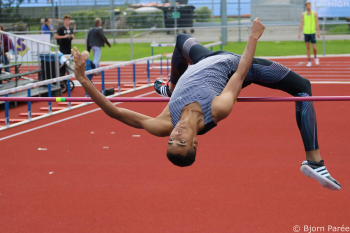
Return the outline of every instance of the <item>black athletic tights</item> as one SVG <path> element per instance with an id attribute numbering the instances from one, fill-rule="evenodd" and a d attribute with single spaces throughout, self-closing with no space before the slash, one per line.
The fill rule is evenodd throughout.
<path id="1" fill-rule="evenodd" d="M 178 80 L 186 70 L 189 64 L 195 64 L 202 59 L 210 56 L 214 56 L 220 54 L 228 54 L 229 52 L 222 51 L 212 52 L 203 46 L 194 38 L 185 34 L 181 34 L 177 36 L 176 46 L 175 47 L 171 64 L 171 74 L 170 81 L 174 84 L 176 84 Z M 306 152 L 307 151 L 318 149 L 317 128 L 315 111 L 312 101 L 295 102 L 296 110 L 296 119 L 303 141 Z M 244 81 L 242 89 L 252 83 L 269 88 L 281 90 L 286 92 L 293 96 L 300 96 L 304 97 L 308 96 L 312 96 L 311 85 L 309 80 L 304 78 L 291 70 L 283 79 L 273 83 L 264 83 L 264 77 L 260 77 L 258 81 Z M 269 66 L 274 62 L 264 59 L 254 58 L 252 64 L 258 64 L 264 66 Z"/>

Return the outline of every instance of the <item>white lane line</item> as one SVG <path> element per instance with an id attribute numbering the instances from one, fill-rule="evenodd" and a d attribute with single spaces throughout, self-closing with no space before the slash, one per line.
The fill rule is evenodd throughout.
<path id="1" fill-rule="evenodd" d="M 100 108 L 98 108 L 85 112 L 72 116 L 53 122 L 40 126 L 30 129 L 17 133 L 1 138 L 0 137 L 0 141 L 14 137 L 20 135 L 43 128 L 59 123 L 75 118 L 81 116 L 94 112 L 95 112 L 102 109 Z M 152 91 L 141 95 L 135 96 L 135 98 L 140 97 L 142 97 L 150 94 L 154 94 L 156 92 Z M 118 103 L 114 103 L 114 105 L 121 104 L 121 102 L 116 102 Z"/>

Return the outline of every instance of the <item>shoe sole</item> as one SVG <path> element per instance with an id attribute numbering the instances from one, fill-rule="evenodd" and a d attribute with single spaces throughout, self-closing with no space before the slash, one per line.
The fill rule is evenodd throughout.
<path id="1" fill-rule="evenodd" d="M 320 175 L 307 165 L 302 165 L 300 169 L 302 173 L 308 177 L 316 179 L 322 186 L 329 189 L 334 190 L 336 191 L 341 189 L 341 187 L 340 187 L 333 182 L 326 178 Z"/>

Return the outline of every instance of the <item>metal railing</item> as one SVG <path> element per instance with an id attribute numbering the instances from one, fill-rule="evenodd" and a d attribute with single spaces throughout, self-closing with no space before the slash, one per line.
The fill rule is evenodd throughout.
<path id="1" fill-rule="evenodd" d="M 157 43 L 174 43 L 179 32 L 189 32 L 194 29 L 194 35 L 200 42 L 219 41 L 235 41 L 239 42 L 243 41 L 247 41 L 250 32 L 251 22 L 243 22 L 239 25 L 229 24 L 226 26 L 222 26 L 188 27 L 166 28 L 155 28 L 135 29 L 131 28 L 127 29 L 107 29 L 103 31 L 106 33 L 113 32 L 113 43 L 119 42 L 130 43 L 130 48 L 131 60 L 133 60 L 133 44 L 135 43 L 146 42 L 153 43 L 154 40 Z M 297 37 L 300 23 L 296 22 L 291 23 L 289 22 L 274 23 L 264 22 L 266 29 L 261 41 L 277 41 L 298 40 Z M 320 21 L 321 38 L 323 46 L 323 54 L 326 55 L 325 40 L 350 39 L 350 32 L 340 33 L 328 31 L 329 27 L 336 27 L 340 25 L 349 25 L 350 22 L 330 22 Z M 83 37 L 80 38 L 84 40 L 79 43 L 85 43 L 88 34 L 88 30 L 76 30 L 75 33 L 84 33 Z M 129 33 L 129 36 L 117 36 L 115 35 L 121 32 Z M 227 29 L 227 35 L 223 34 L 223 29 Z M 33 31 L 28 32 L 14 32 L 17 33 L 33 33 Z M 41 33 L 40 31 L 36 31 L 36 33 Z M 74 40 L 79 40 L 78 38 Z"/>
<path id="2" fill-rule="evenodd" d="M 1 47 L 0 50 L 0 65 L 5 66 L 12 64 L 16 67 L 16 73 L 28 73 L 27 77 L 32 77 L 32 80 L 53 78 L 53 76 L 58 77 L 59 75 L 59 68 L 58 61 L 59 47 L 48 42 L 43 41 L 45 39 L 49 41 L 49 35 L 44 36 L 40 35 L 33 36 L 35 35 L 17 35 L 12 33 L 6 32 L 1 31 L 0 36 Z M 10 69 L 4 69 L 9 75 L 10 73 Z M 37 70 L 47 71 L 45 72 L 33 72 Z M 47 54 L 51 54 L 50 56 L 45 57 Z M 43 58 L 40 57 L 40 55 L 44 56 Z"/>
<path id="3" fill-rule="evenodd" d="M 141 89 L 147 87 L 151 85 L 150 80 L 150 61 L 156 59 L 161 58 L 162 55 L 157 55 L 155 56 L 138 59 L 131 61 L 111 65 L 91 70 L 85 72 L 86 75 L 97 73 L 101 73 L 102 85 L 102 94 L 105 94 L 105 71 L 117 68 L 118 70 L 118 93 L 111 96 L 118 96 L 121 92 L 121 75 L 120 68 L 131 65 L 133 66 L 133 90 Z M 71 96 L 70 87 L 71 78 L 75 77 L 74 74 L 68 75 L 43 81 L 5 90 L 0 91 L 0 96 L 9 97 L 9 94 L 28 90 L 26 91 L 29 98 L 31 95 L 31 89 L 45 85 L 47 85 L 49 91 L 48 96 L 51 97 L 51 85 L 54 83 L 63 81 L 67 80 L 68 96 L 69 97 Z M 16 123 L 10 125 L 9 110 L 9 102 L 5 100 L 5 127 L 0 128 L 0 132 L 2 130 L 20 125 L 52 115 L 57 114 L 86 105 L 91 103 L 80 104 L 82 105 L 71 106 L 70 101 L 68 104 L 68 108 L 61 110 L 53 112 L 52 109 L 52 104 L 50 101 L 48 104 L 48 108 L 49 112 L 46 114 L 38 117 L 32 118 L 31 113 L 31 102 L 28 102 L 28 119 L 20 122 Z M 141 62 L 147 62 L 147 84 L 143 87 L 136 87 L 136 69 L 135 65 Z M 161 76 L 162 78 L 162 71 Z"/>

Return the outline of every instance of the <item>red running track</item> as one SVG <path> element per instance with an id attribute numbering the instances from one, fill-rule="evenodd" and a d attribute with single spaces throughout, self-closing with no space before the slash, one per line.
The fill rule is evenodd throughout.
<path id="1" fill-rule="evenodd" d="M 1 232 L 233 232 L 293 232 L 294 225 L 299 225 L 304 233 L 304 226 L 325 227 L 324 233 L 329 225 L 336 227 L 350 226 L 349 180 L 350 150 L 348 143 L 350 102 L 317 102 L 315 106 L 317 114 L 320 147 L 322 156 L 331 174 L 342 184 L 343 188 L 337 192 L 325 189 L 314 180 L 306 177 L 299 171 L 300 163 L 305 159 L 301 138 L 295 122 L 294 103 L 237 103 L 231 115 L 208 134 L 199 137 L 197 161 L 190 168 L 177 168 L 167 161 L 165 153 L 167 138 L 156 138 L 141 130 L 131 128 L 109 118 L 99 110 L 69 119 L 68 118 L 98 108 L 92 105 L 0 132 L 1 155 L 0 160 L 0 220 Z M 165 107 L 166 103 L 124 103 L 119 105 L 154 117 Z M 313 95 L 349 95 L 349 85 L 313 85 Z M 288 96 L 279 91 L 252 85 L 241 91 L 241 96 Z M 124 96 L 134 96 L 150 92 L 151 88 Z M 44 147 L 48 150 L 37 150 Z"/>

